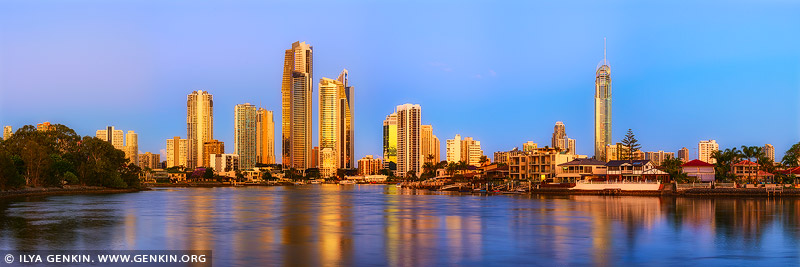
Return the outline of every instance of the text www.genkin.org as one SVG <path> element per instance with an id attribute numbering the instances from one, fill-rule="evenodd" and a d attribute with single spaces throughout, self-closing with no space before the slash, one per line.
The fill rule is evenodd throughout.
<path id="1" fill-rule="evenodd" d="M 128 264 L 149 264 L 156 263 L 161 265 L 194 263 L 202 265 L 211 264 L 211 251 L 70 251 L 51 251 L 47 252 L 39 251 L 26 251 L 22 252 L 5 252 L 4 262 L 8 264 L 34 264 L 41 263 L 56 264 L 63 263 L 67 264 L 84 263 L 115 264 L 115 263 Z"/>

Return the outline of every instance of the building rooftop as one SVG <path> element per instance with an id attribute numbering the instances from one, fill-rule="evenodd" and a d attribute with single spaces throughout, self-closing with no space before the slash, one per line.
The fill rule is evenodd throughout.
<path id="1" fill-rule="evenodd" d="M 732 165 L 736 166 L 758 166 L 758 164 L 748 160 L 743 160 L 741 161 Z"/>
<path id="2" fill-rule="evenodd" d="M 681 165 L 683 167 L 712 167 L 715 165 L 699 160 L 700 159 L 697 159 L 693 160 Z"/>
<path id="3" fill-rule="evenodd" d="M 611 160 L 605 164 L 605 166 L 614 167 L 622 166 L 623 165 L 642 166 L 646 165 L 651 160 Z"/>
<path id="4" fill-rule="evenodd" d="M 580 159 L 575 159 L 571 161 L 566 163 L 560 164 L 557 166 L 570 166 L 589 165 L 604 165 L 607 163 L 605 162 L 589 158 L 578 158 Z"/>

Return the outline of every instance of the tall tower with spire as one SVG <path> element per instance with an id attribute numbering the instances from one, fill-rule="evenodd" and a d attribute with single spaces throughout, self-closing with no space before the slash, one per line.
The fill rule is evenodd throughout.
<path id="1" fill-rule="evenodd" d="M 607 158 L 605 154 L 605 147 L 611 143 L 612 129 L 612 98 L 612 90 L 609 63 L 606 56 L 606 41 L 604 37 L 604 59 L 598 65 L 596 70 L 595 91 L 595 135 L 594 154 L 596 159 L 605 161 Z"/>

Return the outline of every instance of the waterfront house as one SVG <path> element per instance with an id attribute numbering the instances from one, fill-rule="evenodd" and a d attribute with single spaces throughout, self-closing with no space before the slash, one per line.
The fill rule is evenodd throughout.
<path id="1" fill-rule="evenodd" d="M 669 179 L 669 175 L 665 172 L 658 170 L 650 160 L 611 160 L 604 165 L 607 167 L 606 177 L 609 181 L 622 182 L 642 182 L 649 181 L 653 182 L 658 181 L 665 181 Z"/>
<path id="2" fill-rule="evenodd" d="M 557 172 L 557 165 L 571 161 L 576 158 L 584 158 L 587 156 L 568 154 L 562 150 L 555 148 L 543 147 L 545 148 L 537 148 L 530 151 L 525 151 L 516 155 L 510 156 L 509 173 L 509 178 L 517 180 L 533 180 L 537 182 L 554 182 Z"/>
<path id="3" fill-rule="evenodd" d="M 694 177 L 698 180 L 702 182 L 711 182 L 715 181 L 715 172 L 714 165 L 697 159 L 696 159 L 681 165 L 683 171 L 686 175 L 690 177 Z"/>
<path id="4" fill-rule="evenodd" d="M 558 172 L 555 181 L 561 183 L 574 183 L 580 180 L 595 180 L 604 178 L 607 171 L 606 162 L 588 158 L 579 158 L 566 163 L 560 164 L 558 166 Z"/>
<path id="5" fill-rule="evenodd" d="M 759 170 L 759 164 L 748 160 L 743 160 L 733 165 L 733 172 L 736 177 L 741 180 L 750 181 L 764 181 L 762 180 L 773 181 L 774 175 L 770 173 Z"/>

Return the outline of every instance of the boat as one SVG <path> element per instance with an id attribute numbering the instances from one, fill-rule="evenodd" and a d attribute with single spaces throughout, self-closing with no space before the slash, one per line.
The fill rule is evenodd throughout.
<path id="1" fill-rule="evenodd" d="M 314 184 L 319 184 L 323 183 L 319 180 L 311 180 L 311 182 L 309 183 Z"/>
<path id="2" fill-rule="evenodd" d="M 338 183 L 341 185 L 352 185 L 356 184 L 356 182 L 352 180 L 343 180 Z"/>
<path id="3" fill-rule="evenodd" d="M 402 188 L 402 183 L 397 183 L 396 186 L 398 188 Z"/>

